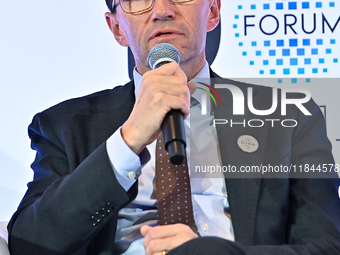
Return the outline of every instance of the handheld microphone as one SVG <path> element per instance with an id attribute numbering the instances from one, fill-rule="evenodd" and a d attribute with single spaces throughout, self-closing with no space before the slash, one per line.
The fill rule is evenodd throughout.
<path id="1" fill-rule="evenodd" d="M 175 110 L 173 109 L 168 112 L 163 121 L 162 126 L 163 137 L 166 150 L 168 151 L 171 164 L 178 165 L 182 163 L 185 156 L 186 141 L 184 124 L 182 112 L 179 110 Z M 180 65 L 181 56 L 176 48 L 170 44 L 166 43 L 160 43 L 153 48 L 150 52 L 148 58 L 148 62 L 151 69 L 155 69 L 165 64 L 172 62 L 176 62 Z"/>

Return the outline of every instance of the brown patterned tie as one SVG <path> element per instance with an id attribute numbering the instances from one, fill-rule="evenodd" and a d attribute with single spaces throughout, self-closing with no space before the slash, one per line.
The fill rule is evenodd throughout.
<path id="1" fill-rule="evenodd" d="M 158 207 L 158 221 L 159 225 L 163 225 L 181 223 L 188 225 L 197 233 L 197 229 L 193 217 L 190 182 L 186 157 L 181 165 L 173 165 L 169 160 L 164 144 L 162 135 L 157 139 L 156 150 L 156 183 Z"/>

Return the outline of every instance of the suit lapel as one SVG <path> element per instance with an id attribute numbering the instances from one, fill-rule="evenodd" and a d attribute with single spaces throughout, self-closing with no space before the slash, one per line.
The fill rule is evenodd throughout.
<path id="1" fill-rule="evenodd" d="M 214 118 L 228 120 L 228 124 L 224 125 L 216 125 L 217 134 L 218 138 L 222 162 L 223 166 L 234 166 L 238 167 L 245 165 L 260 165 L 264 156 L 264 150 L 266 142 L 266 132 L 261 128 L 252 128 L 238 124 L 230 126 L 231 119 L 235 122 L 242 123 L 245 118 L 246 121 L 253 118 L 247 113 L 241 116 L 233 116 L 233 102 L 231 94 L 228 89 L 216 89 L 221 98 L 223 106 L 218 105 L 214 107 Z M 226 184 L 231 217 L 236 241 L 244 245 L 251 245 L 253 241 L 256 213 L 259 195 L 261 179 L 247 178 L 240 179 L 226 177 Z M 261 143 L 258 151 L 251 153 L 247 153 L 241 150 L 237 144 L 237 140 L 242 135 L 250 135 L 257 139 Z M 245 84 L 235 83 L 234 81 L 223 79 L 223 84 L 231 84 L 236 85 L 246 94 L 246 88 Z M 216 74 L 212 73 L 211 78 L 219 78 Z"/>

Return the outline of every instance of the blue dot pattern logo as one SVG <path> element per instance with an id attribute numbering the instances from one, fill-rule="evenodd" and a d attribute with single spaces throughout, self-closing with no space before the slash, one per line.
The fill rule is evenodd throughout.
<path id="1" fill-rule="evenodd" d="M 267 15 L 278 22 L 278 20 L 271 12 L 287 11 L 287 16 L 295 10 L 304 12 L 311 11 L 312 15 L 315 10 L 323 11 L 328 10 L 333 12 L 337 10 L 335 2 L 316 2 L 306 1 L 300 2 L 288 1 L 263 3 L 256 1 L 255 3 L 238 5 L 232 26 L 235 32 L 235 36 L 238 41 L 238 46 L 241 51 L 241 56 L 246 57 L 249 65 L 254 68 L 258 68 L 259 75 L 273 75 L 282 76 L 294 74 L 301 75 L 308 73 L 317 74 L 329 72 L 328 68 L 333 65 L 339 63 L 340 48 L 339 45 L 339 38 L 335 38 L 338 33 L 333 33 L 331 39 L 326 39 L 321 36 L 317 37 L 311 33 L 305 33 L 303 36 L 286 33 L 281 35 L 282 38 L 277 38 L 278 32 L 273 40 L 270 34 L 252 37 L 247 35 L 245 32 L 246 21 L 243 14 L 245 10 L 249 11 L 254 10 L 253 14 L 256 14 L 256 10 L 263 12 L 267 10 Z M 329 29 L 336 30 L 338 23 L 340 28 L 340 15 L 338 21 L 331 24 L 327 21 L 323 21 Z M 256 21 L 249 19 L 248 29 L 257 26 Z M 254 15 L 250 16 L 250 18 L 256 17 Z M 287 26 L 294 31 L 294 28 Z"/>

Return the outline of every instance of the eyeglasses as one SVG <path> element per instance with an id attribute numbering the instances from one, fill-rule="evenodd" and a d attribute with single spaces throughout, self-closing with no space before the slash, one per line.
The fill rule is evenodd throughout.
<path id="1" fill-rule="evenodd" d="M 118 4 L 120 4 L 121 7 L 124 12 L 130 14 L 137 14 L 148 11 L 149 10 L 153 8 L 155 0 L 118 0 L 119 3 L 115 4 L 113 7 L 113 12 Z M 175 4 L 180 4 L 190 2 L 194 0 L 168 0 L 172 3 Z M 116 1 L 113 1 L 113 5 L 114 3 Z"/>

